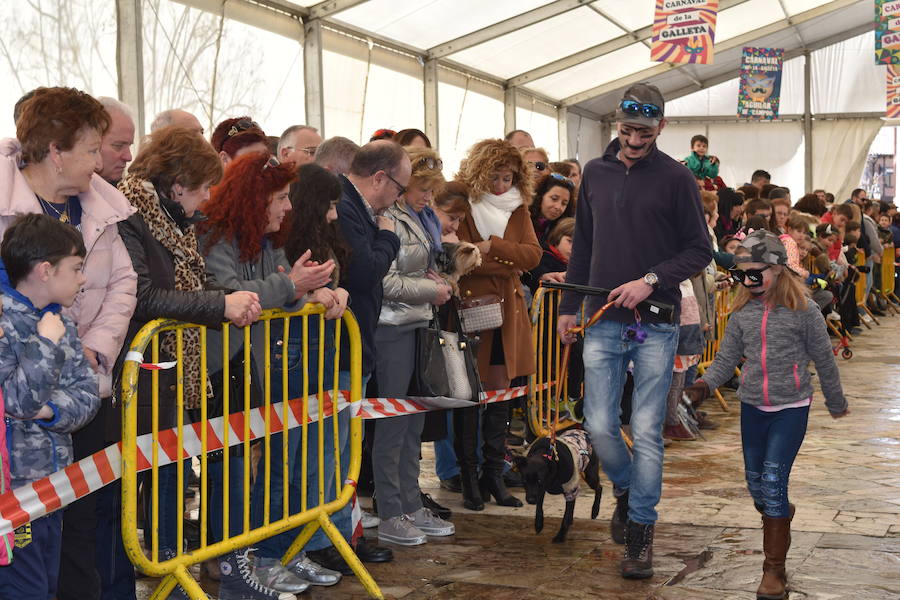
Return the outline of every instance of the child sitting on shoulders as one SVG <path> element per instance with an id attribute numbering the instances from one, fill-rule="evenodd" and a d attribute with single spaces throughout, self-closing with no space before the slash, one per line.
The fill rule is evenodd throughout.
<path id="1" fill-rule="evenodd" d="M 73 321 L 60 315 L 61 308 L 71 306 L 86 280 L 82 270 L 86 252 L 81 235 L 75 228 L 43 214 L 29 214 L 19 218 L 5 232 L 0 249 L 4 270 L 0 271 L 3 309 L 0 322 L 4 334 L 0 341 L 0 387 L 3 391 L 12 484 L 13 488 L 29 485 L 62 469 L 72 462 L 72 433 L 86 425 L 99 409 L 98 383 L 86 357 Z M 55 596 L 59 567 L 63 512 L 58 510 L 17 529 L 12 565 L 0 568 L 0 588 L 8 598 L 51 598 Z"/>
<path id="2" fill-rule="evenodd" d="M 691 154 L 684 159 L 684 162 L 698 180 L 702 182 L 701 189 L 713 191 L 726 187 L 724 183 L 718 176 L 720 160 L 715 156 L 707 155 L 709 142 L 707 137 L 701 134 L 692 137 L 691 142 Z"/>

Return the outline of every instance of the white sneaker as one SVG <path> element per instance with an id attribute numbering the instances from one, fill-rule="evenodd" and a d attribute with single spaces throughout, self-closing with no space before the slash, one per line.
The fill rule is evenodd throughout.
<path id="1" fill-rule="evenodd" d="M 832 321 L 840 321 L 841 319 L 840 315 L 836 312 L 835 311 L 831 311 L 826 317 L 827 320 Z"/>
<path id="2" fill-rule="evenodd" d="M 378 537 L 379 541 L 393 543 L 406 546 L 412 546 L 424 544 L 427 541 L 426 534 L 415 526 L 407 515 L 402 515 L 382 521 L 378 527 Z"/>
<path id="3" fill-rule="evenodd" d="M 367 511 L 363 510 L 361 513 L 361 524 L 364 529 L 368 529 L 377 527 L 381 522 L 379 517 Z"/>
<path id="4" fill-rule="evenodd" d="M 423 507 L 408 516 L 413 525 L 427 535 L 437 537 L 454 535 L 455 531 L 454 524 L 438 517 L 430 510 Z"/>

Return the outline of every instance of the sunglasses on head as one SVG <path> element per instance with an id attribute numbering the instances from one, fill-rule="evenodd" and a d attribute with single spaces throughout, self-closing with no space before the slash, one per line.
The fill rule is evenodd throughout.
<path id="1" fill-rule="evenodd" d="M 415 171 L 421 168 L 426 168 L 430 170 L 442 170 L 443 166 L 442 160 L 429 157 L 421 157 L 415 161 L 412 166 L 412 170 Z"/>
<path id="2" fill-rule="evenodd" d="M 735 280 L 745 285 L 747 285 L 748 280 L 751 284 L 761 284 L 763 280 L 763 272 L 772 267 L 768 265 L 760 269 L 743 269 L 733 268 L 729 270 L 729 272 Z"/>
<path id="3" fill-rule="evenodd" d="M 558 181 L 568 184 L 572 184 L 572 181 L 568 178 L 559 173 L 551 172 L 549 176 Z"/>
<path id="4" fill-rule="evenodd" d="M 623 100 L 620 104 L 620 109 L 626 114 L 632 116 L 642 116 L 653 119 L 662 117 L 662 109 L 657 105 L 649 103 L 642 103 L 632 100 Z"/>
<path id="5" fill-rule="evenodd" d="M 264 171 L 270 167 L 277 167 L 281 164 L 279 160 L 275 157 L 271 156 L 262 167 L 262 171 Z"/>
<path id="6" fill-rule="evenodd" d="M 261 130 L 261 128 L 254 120 L 243 119 L 233 124 L 226 134 L 227 139 L 239 134 L 250 129 L 257 129 Z"/>

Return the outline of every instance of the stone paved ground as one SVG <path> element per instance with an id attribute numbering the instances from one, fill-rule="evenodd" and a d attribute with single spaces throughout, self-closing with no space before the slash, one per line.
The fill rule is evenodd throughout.
<path id="1" fill-rule="evenodd" d="M 762 567 L 760 521 L 744 490 L 736 397 L 727 394 L 730 414 L 710 406 L 710 414 L 723 424 L 703 441 L 676 444 L 667 449 L 663 492 L 656 538 L 656 577 L 646 582 L 625 582 L 616 574 L 621 548 L 612 543 L 607 530 L 612 504 L 609 482 L 598 521 L 589 520 L 589 502 L 581 497 L 576 508 L 576 520 L 565 545 L 550 544 L 562 514 L 563 500 L 548 500 L 545 507 L 548 518 L 541 536 L 533 532 L 533 508 L 507 509 L 493 505 L 481 514 L 463 510 L 460 496 L 439 490 L 433 472 L 430 443 L 424 449 L 422 486 L 454 511 L 457 535 L 416 548 L 396 548 L 394 563 L 372 566 L 371 571 L 386 597 L 412 599 L 581 599 L 752 600 Z M 900 355 L 894 341 L 900 337 L 900 317 L 882 319 L 883 327 L 855 339 L 853 360 L 841 362 L 841 373 L 852 411 L 846 419 L 832 421 L 820 400 L 813 405 L 807 437 L 792 473 L 791 499 L 797 504 L 792 547 L 787 560 L 793 599 L 897 600 L 900 596 L 900 393 L 895 382 L 900 378 Z M 352 576 L 333 588 L 315 588 L 305 597 L 344 599 L 367 597 Z"/>

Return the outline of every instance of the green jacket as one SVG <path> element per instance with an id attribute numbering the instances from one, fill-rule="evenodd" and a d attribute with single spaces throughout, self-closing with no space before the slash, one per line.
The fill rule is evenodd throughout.
<path id="1" fill-rule="evenodd" d="M 708 178 L 713 179 L 718 176 L 718 172 L 719 166 L 718 162 L 714 164 L 711 163 L 708 156 L 700 157 L 695 152 L 691 152 L 691 154 L 684 159 L 686 165 L 697 178 Z"/>

